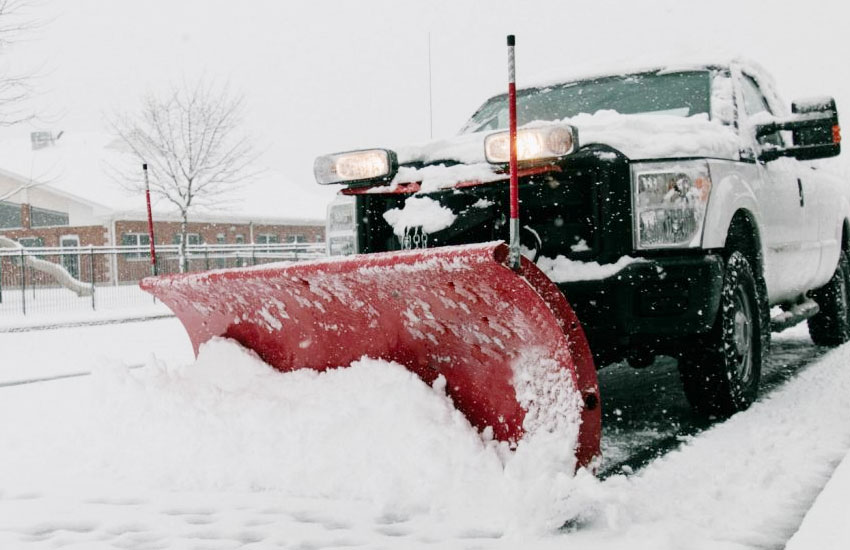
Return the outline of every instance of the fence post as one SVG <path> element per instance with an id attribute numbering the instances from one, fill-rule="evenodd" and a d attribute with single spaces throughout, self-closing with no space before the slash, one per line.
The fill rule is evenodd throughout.
<path id="1" fill-rule="evenodd" d="M 21 285 L 22 295 L 22 309 L 23 315 L 26 315 L 26 271 L 25 266 L 24 251 L 21 247 L 20 254 L 21 267 L 22 281 Z"/>
<path id="2" fill-rule="evenodd" d="M 91 295 L 92 309 L 96 311 L 95 302 L 95 280 L 94 261 L 93 246 L 89 245 L 90 272 L 91 290 Z"/>
<path id="3" fill-rule="evenodd" d="M 208 245 L 205 244 L 204 247 L 205 264 L 205 268 L 207 271 L 210 270 L 209 257 Z"/>
<path id="4" fill-rule="evenodd" d="M 252 256 L 252 265 L 255 266 L 256 264 L 256 245 L 254 244 L 253 243 L 251 248 Z"/>

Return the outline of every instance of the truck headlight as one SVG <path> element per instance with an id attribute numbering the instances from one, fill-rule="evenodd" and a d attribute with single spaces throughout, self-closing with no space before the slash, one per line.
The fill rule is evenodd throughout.
<path id="1" fill-rule="evenodd" d="M 577 129 L 572 126 L 561 124 L 530 128 L 522 128 L 517 130 L 517 162 L 545 161 L 554 160 L 571 153 L 577 149 L 578 143 Z M 510 162 L 510 137 L 509 132 L 500 132 L 489 135 L 485 138 L 485 155 L 488 162 L 495 164 L 504 164 Z"/>
<path id="2" fill-rule="evenodd" d="M 700 245 L 704 220 L 711 189 L 711 181 L 708 165 L 705 161 L 656 162 L 652 163 L 632 163 L 634 233 L 635 248 L 646 249 L 669 247 L 695 247 Z"/>
<path id="3" fill-rule="evenodd" d="M 327 252 L 329 256 L 340 256 L 356 254 L 358 237 L 356 218 L 356 203 L 354 197 L 341 195 L 328 206 L 326 229 Z"/>
<path id="4" fill-rule="evenodd" d="M 383 149 L 371 149 L 320 156 L 314 161 L 314 176 L 319 184 L 349 183 L 349 184 L 378 182 L 391 180 L 399 168 L 396 154 L 392 151 Z"/>

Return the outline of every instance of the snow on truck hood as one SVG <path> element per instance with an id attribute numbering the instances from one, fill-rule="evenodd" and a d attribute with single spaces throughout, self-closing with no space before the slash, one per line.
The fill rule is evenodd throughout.
<path id="1" fill-rule="evenodd" d="M 592 114 L 583 114 L 560 121 L 578 127 L 579 145 L 602 144 L 615 148 L 633 160 L 693 157 L 708 157 L 737 160 L 740 149 L 740 140 L 734 129 L 717 121 L 712 121 L 704 114 L 685 117 L 666 114 L 621 114 L 606 109 Z M 416 182 L 422 182 L 422 191 L 426 192 L 465 181 L 491 181 L 502 178 L 486 160 L 484 153 L 484 140 L 492 131 L 461 135 L 416 146 L 407 146 L 396 149 L 400 168 L 391 185 Z M 402 165 L 415 163 L 432 164 L 421 169 Z M 552 122 L 534 122 L 525 126 L 548 124 Z M 462 164 L 450 166 L 440 165 L 441 162 Z M 379 193 L 387 188 L 383 187 L 374 189 Z"/>

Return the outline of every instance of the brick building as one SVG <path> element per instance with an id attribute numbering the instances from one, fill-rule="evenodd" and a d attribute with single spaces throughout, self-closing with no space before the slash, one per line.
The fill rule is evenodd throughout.
<path id="1" fill-rule="evenodd" d="M 149 244 L 147 221 L 143 197 L 129 196 L 109 176 L 104 168 L 116 151 L 112 137 L 95 134 L 62 135 L 57 139 L 51 135 L 33 135 L 29 142 L 20 140 L 0 143 L 0 233 L 28 247 L 55 247 L 145 245 Z M 290 212 L 305 210 L 289 200 L 276 202 L 267 195 L 281 188 L 281 181 L 270 181 L 252 194 L 253 186 L 245 189 L 247 199 L 241 208 L 232 208 L 227 212 L 199 212 L 190 216 L 188 244 L 313 243 L 324 242 L 324 220 L 318 217 L 306 218 L 277 214 L 275 204 L 288 207 Z M 156 245 L 178 244 L 180 240 L 180 222 L 177 214 L 155 203 L 153 215 Z M 142 257 L 124 253 L 108 267 L 95 269 L 116 281 L 136 280 L 147 268 Z M 70 271 L 85 271 L 85 260 L 82 266 L 68 265 Z"/>

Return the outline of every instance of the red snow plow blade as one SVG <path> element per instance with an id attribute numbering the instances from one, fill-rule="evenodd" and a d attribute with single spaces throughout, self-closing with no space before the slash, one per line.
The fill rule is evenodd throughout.
<path id="1" fill-rule="evenodd" d="M 170 307 L 185 326 L 196 352 L 201 344 L 216 336 L 230 337 L 256 352 L 263 360 L 284 372 L 304 367 L 318 370 L 346 366 L 364 356 L 399 362 L 429 384 L 442 374 L 446 380 L 446 391 L 456 406 L 479 430 L 491 426 L 496 439 L 517 443 L 530 425 L 559 415 L 581 417 L 576 455 L 579 466 L 586 466 L 599 452 L 601 419 L 596 374 L 585 336 L 570 306 L 555 285 L 530 262 L 524 260 L 519 274 L 506 267 L 508 248 L 499 242 L 479 245 L 372 254 L 289 265 L 273 265 L 144 279 L 140 285 Z M 573 407 L 565 407 L 560 382 L 569 384 Z M 581 404 L 575 398 L 575 387 L 580 392 Z"/>

